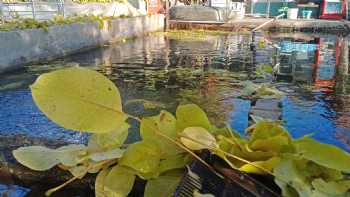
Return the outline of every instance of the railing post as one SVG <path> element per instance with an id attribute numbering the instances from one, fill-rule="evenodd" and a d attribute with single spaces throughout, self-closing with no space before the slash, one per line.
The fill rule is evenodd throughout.
<path id="1" fill-rule="evenodd" d="M 32 14 L 33 19 L 35 20 L 36 18 L 35 7 L 34 0 L 31 0 Z"/>

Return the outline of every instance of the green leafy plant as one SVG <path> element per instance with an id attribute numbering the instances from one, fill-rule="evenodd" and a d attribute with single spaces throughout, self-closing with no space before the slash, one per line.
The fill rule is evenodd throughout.
<path id="1" fill-rule="evenodd" d="M 71 16 L 65 17 L 61 16 L 57 16 L 50 20 L 41 21 L 35 20 L 31 18 L 24 18 L 18 17 L 14 19 L 8 20 L 6 20 L 2 23 L 0 23 L 0 31 L 9 31 L 17 29 L 42 29 L 47 32 L 48 32 L 50 26 L 57 25 L 67 25 L 75 23 L 80 23 L 97 22 L 99 28 L 109 27 L 112 26 L 112 22 L 110 22 L 114 19 L 121 18 L 119 17 L 106 16 L 84 15 L 73 15 Z"/>
<path id="2" fill-rule="evenodd" d="M 281 187 L 284 196 L 345 196 L 349 195 L 350 179 L 345 173 L 350 172 L 350 155 L 340 149 L 330 145 L 322 144 L 307 137 L 295 140 L 291 138 L 287 130 L 282 127 L 279 122 L 266 121 L 260 118 L 254 118 L 259 121 L 247 129 L 250 138 L 245 138 L 228 128 L 218 128 L 210 122 L 205 112 L 196 105 L 192 104 L 181 105 L 177 108 L 175 116 L 165 110 L 155 116 L 140 118 L 127 114 L 123 110 L 119 90 L 112 82 L 98 72 L 78 67 L 73 67 L 47 73 L 40 76 L 31 87 L 33 99 L 41 111 L 50 119 L 65 128 L 79 131 L 93 133 L 87 145 L 68 145 L 54 149 L 38 146 L 22 147 L 12 152 L 18 162 L 33 170 L 44 171 L 56 166 L 68 171 L 72 174 L 72 178 L 58 187 L 48 190 L 45 195 L 49 195 L 75 180 L 83 178 L 88 173 L 97 174 L 95 185 L 95 193 L 97 197 L 127 196 L 133 187 L 136 177 L 146 180 L 145 197 L 160 196 L 172 196 L 183 174 L 183 168 L 194 159 L 198 160 L 216 173 L 213 168 L 200 158 L 196 153 L 206 148 L 221 158 L 231 167 L 249 173 L 262 174 L 274 177 L 277 184 Z M 140 135 L 142 140 L 128 145 L 124 144 L 128 134 L 129 124 L 125 121 L 131 118 L 140 122 Z M 198 191 L 193 195 L 202 196 Z M 204 196 L 212 196 L 205 193 Z"/>

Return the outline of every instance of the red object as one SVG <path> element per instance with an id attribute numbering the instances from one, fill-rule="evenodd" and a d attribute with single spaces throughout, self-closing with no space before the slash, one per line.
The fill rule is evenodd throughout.
<path id="1" fill-rule="evenodd" d="M 329 5 L 327 4 L 328 2 L 327 0 L 322 0 L 321 7 L 321 14 L 319 18 L 322 19 L 327 19 L 340 20 L 345 18 L 346 16 L 346 0 L 339 0 L 339 1 L 341 4 L 341 10 L 340 10 L 337 12 L 329 12 L 328 13 L 327 8 Z M 329 2 L 335 2 L 334 0 L 333 0 Z"/>
<path id="2" fill-rule="evenodd" d="M 330 66 L 334 66 L 334 75 L 330 78 L 326 79 L 318 78 L 318 72 L 321 72 L 320 64 L 322 64 L 322 61 L 320 55 L 321 39 L 319 38 L 316 39 L 317 47 L 315 54 L 316 55 L 313 73 L 314 83 L 315 81 L 315 87 L 325 92 L 333 92 L 336 80 L 336 78 L 335 73 L 340 61 L 341 44 L 341 40 L 338 39 L 340 38 L 337 38 L 335 46 L 335 60 L 334 65 L 328 65 Z"/>
<path id="3" fill-rule="evenodd" d="M 147 0 L 148 8 L 148 14 L 154 14 L 161 13 L 163 12 L 163 8 L 162 4 L 160 0 Z"/>

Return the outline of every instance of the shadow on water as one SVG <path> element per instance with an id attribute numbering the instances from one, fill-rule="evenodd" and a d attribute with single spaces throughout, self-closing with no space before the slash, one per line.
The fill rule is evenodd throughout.
<path id="1" fill-rule="evenodd" d="M 24 135 L 31 137 L 69 142 L 85 142 L 87 135 L 65 130 L 48 120 L 37 108 L 33 102 L 28 87 L 40 74 L 53 70 L 78 64 L 85 67 L 89 67 L 102 73 L 112 80 L 119 87 L 124 102 L 124 109 L 129 113 L 137 115 L 148 115 L 155 114 L 159 109 L 135 103 L 127 103 L 133 99 L 149 100 L 153 102 L 155 106 L 174 112 L 177 105 L 184 103 L 196 103 L 206 110 L 211 120 L 218 125 L 228 123 L 233 128 L 242 133 L 248 124 L 248 116 L 251 105 L 250 101 L 238 99 L 237 83 L 244 80 L 256 80 L 255 67 L 261 64 L 273 65 L 275 70 L 274 81 L 279 89 L 288 94 L 282 99 L 282 117 L 291 133 L 295 137 L 300 137 L 306 134 L 314 133 L 313 137 L 323 142 L 333 144 L 350 152 L 350 90 L 349 65 L 349 47 L 348 38 L 326 35 L 316 35 L 269 33 L 257 35 L 254 50 L 250 46 L 251 35 L 237 35 L 203 36 L 181 39 L 163 35 L 156 35 L 144 37 L 78 54 L 38 65 L 31 65 L 20 71 L 0 76 L 0 135 Z M 27 190 L 13 186 L 14 190 L 13 196 L 23 196 Z M 0 193 L 6 189 L 4 185 L 0 185 Z M 137 135 L 131 135 L 131 139 L 138 139 Z"/>

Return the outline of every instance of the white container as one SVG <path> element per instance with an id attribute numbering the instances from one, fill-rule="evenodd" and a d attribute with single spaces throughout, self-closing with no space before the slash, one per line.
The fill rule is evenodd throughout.
<path id="1" fill-rule="evenodd" d="M 298 17 L 298 8 L 288 8 L 287 14 L 287 18 L 290 19 L 297 19 Z"/>

